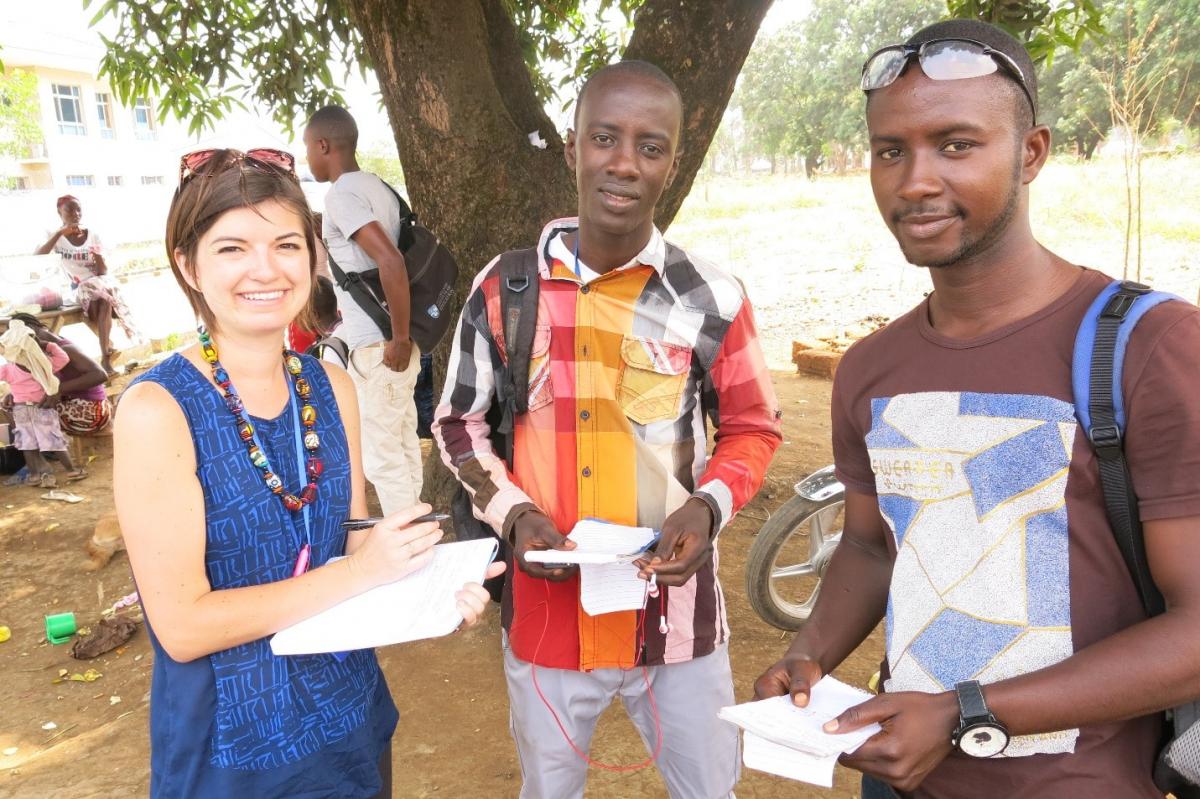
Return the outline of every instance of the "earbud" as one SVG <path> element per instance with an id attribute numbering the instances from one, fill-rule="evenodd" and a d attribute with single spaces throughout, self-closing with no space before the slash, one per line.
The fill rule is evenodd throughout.
<path id="1" fill-rule="evenodd" d="M 660 634 L 666 635 L 668 633 L 672 630 L 672 626 L 668 623 L 665 615 L 660 615 L 659 630 Z"/>

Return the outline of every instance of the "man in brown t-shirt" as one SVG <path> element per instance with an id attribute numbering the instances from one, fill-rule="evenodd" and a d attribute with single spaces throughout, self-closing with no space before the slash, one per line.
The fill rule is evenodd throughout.
<path id="1" fill-rule="evenodd" d="M 984 22 L 952 21 L 931 26 L 869 60 L 864 70 L 873 190 L 882 215 L 911 264 L 929 267 L 934 291 L 921 305 L 848 351 L 835 379 L 832 416 L 836 472 L 847 488 L 843 539 L 826 573 L 816 609 L 783 658 L 758 679 L 759 696 L 790 693 L 804 705 L 811 685 L 839 664 L 886 615 L 885 693 L 845 713 L 828 729 L 846 732 L 876 720 L 884 730 L 841 762 L 864 772 L 864 797 L 890 795 L 885 782 L 919 797 L 1158 797 L 1150 775 L 1162 727 L 1159 711 L 1200 695 L 1200 400 L 1200 311 L 1185 302 L 1166 302 L 1147 313 L 1130 340 L 1122 379 L 1128 417 L 1125 443 L 1154 579 L 1169 610 L 1148 621 L 1106 518 L 1094 453 L 1075 419 L 1070 371 L 1075 335 L 1087 307 L 1110 279 L 1058 257 L 1036 242 L 1029 225 L 1028 188 L 1046 161 L 1051 135 L 1036 119 L 1033 65 L 1019 42 Z"/>

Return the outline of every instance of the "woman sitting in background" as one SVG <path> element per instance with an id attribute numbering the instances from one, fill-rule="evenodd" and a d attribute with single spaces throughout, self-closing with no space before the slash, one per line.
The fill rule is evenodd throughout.
<path id="1" fill-rule="evenodd" d="M 111 343 L 111 327 L 115 318 L 131 341 L 140 338 L 132 324 L 128 309 L 117 286 L 107 275 L 108 267 L 102 252 L 100 238 L 89 228 L 80 227 L 82 213 L 80 201 L 72 195 L 65 195 L 57 199 L 57 208 L 63 226 L 52 233 L 46 242 L 36 250 L 36 254 L 47 254 L 53 251 L 61 256 L 61 264 L 75 292 L 75 300 L 82 309 L 89 325 L 99 338 L 102 367 L 107 374 L 113 374 L 111 359 L 117 352 Z"/>
<path id="2" fill-rule="evenodd" d="M 440 532 L 435 523 L 411 523 L 430 508 L 421 504 L 394 514 L 370 529 L 346 534 L 342 521 L 367 515 L 355 389 L 345 370 L 282 349 L 285 327 L 306 310 L 314 273 L 313 222 L 287 153 L 274 150 L 208 150 L 186 155 L 168 219 L 165 244 L 176 278 L 202 322 L 200 343 L 175 354 L 139 378 L 124 394 L 116 420 L 114 484 L 117 511 L 155 652 L 151 697 L 151 795 L 166 797 L 390 797 L 390 742 L 398 716 L 373 650 L 277 658 L 268 644 L 271 634 L 370 589 L 396 580 L 428 563 Z M 468 584 L 458 595 L 458 610 L 468 624 L 476 622 L 488 599 L 482 585 Z"/>

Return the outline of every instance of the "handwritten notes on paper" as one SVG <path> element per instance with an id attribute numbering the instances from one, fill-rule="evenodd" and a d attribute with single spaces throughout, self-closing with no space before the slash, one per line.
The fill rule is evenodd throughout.
<path id="1" fill-rule="evenodd" d="M 747 767 L 831 788 L 834 767 L 840 754 L 854 751 L 869 738 L 882 730 L 877 723 L 847 734 L 828 734 L 821 727 L 848 708 L 860 704 L 870 698 L 870 694 L 845 684 L 827 675 L 811 689 L 809 705 L 803 708 L 796 707 L 789 695 L 722 708 L 718 716 L 742 728 L 745 732 L 743 758 Z"/>
<path id="2" fill-rule="evenodd" d="M 480 582 L 496 551 L 496 541 L 490 538 L 436 545 L 431 563 L 395 582 L 372 589 L 278 632 L 271 638 L 271 648 L 275 655 L 292 655 L 337 652 L 376 647 L 445 635 L 456 629 L 463 619 L 457 610 L 455 594 L 466 582 Z"/>
<path id="3" fill-rule="evenodd" d="M 632 527 L 593 520 L 583 520 L 576 524 L 568 538 L 576 544 L 576 549 L 570 551 L 550 550 L 526 552 L 526 561 L 548 564 L 578 564 L 580 568 L 580 600 L 584 611 L 593 616 L 616 611 L 641 609 L 645 602 L 647 583 L 638 577 L 638 571 L 632 562 L 655 538 L 654 529 L 644 527 Z"/>

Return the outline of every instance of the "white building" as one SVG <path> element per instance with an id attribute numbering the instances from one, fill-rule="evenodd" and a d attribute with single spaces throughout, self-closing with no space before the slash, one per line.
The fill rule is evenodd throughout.
<path id="1" fill-rule="evenodd" d="M 120 104 L 110 86 L 95 77 L 103 49 L 94 31 L 73 32 L 70 25 L 55 25 L 51 35 L 43 19 L 31 22 L 23 9 L 14 4 L 0 13 L 0 55 L 7 70 L 21 68 L 36 74 L 43 144 L 33 146 L 20 158 L 0 163 L 0 174 L 15 179 L 16 189 L 47 189 L 62 193 L 84 189 L 106 187 L 166 186 L 174 182 L 179 153 L 191 142 L 183 126 L 172 119 L 160 123 L 154 98 L 139 98 L 129 108 Z"/>

